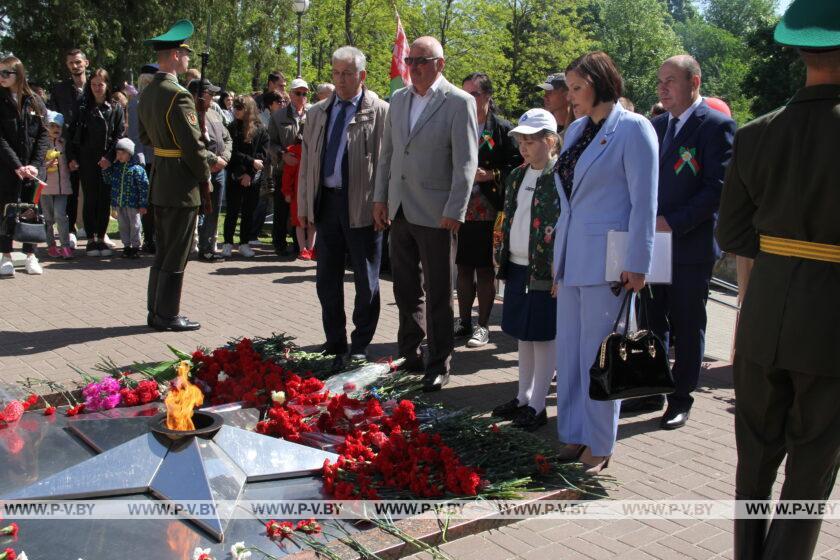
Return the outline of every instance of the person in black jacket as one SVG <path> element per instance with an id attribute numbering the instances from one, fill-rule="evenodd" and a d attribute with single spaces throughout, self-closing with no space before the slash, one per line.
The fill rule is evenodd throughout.
<path id="1" fill-rule="evenodd" d="M 71 171 L 79 169 L 84 200 L 83 209 L 83 219 L 88 238 L 86 251 L 89 256 L 111 256 L 111 249 L 104 243 L 110 215 L 110 190 L 103 180 L 102 173 L 108 162 L 114 162 L 116 142 L 125 135 L 124 114 L 120 105 L 109 101 L 112 92 L 107 71 L 101 68 L 94 71 L 86 84 L 83 101 L 68 133 L 67 157 Z"/>
<path id="2" fill-rule="evenodd" d="M 84 96 L 84 91 L 87 80 L 87 69 L 90 63 L 84 52 L 77 48 L 73 48 L 65 54 L 65 63 L 70 73 L 70 78 L 53 86 L 47 106 L 50 109 L 63 115 L 66 123 L 70 124 L 74 121 Z M 76 239 L 76 228 L 78 209 L 78 197 L 80 185 L 80 179 L 78 171 L 71 171 L 70 180 L 72 192 L 68 198 L 67 211 L 71 235 L 70 240 L 71 246 L 75 249 Z"/>
<path id="3" fill-rule="evenodd" d="M 460 318 L 455 323 L 455 337 L 468 337 L 467 347 L 479 347 L 489 342 L 488 323 L 495 296 L 495 284 L 493 258 L 493 231 L 498 212 L 503 208 L 505 179 L 511 170 L 523 162 L 514 139 L 507 134 L 512 128 L 510 123 L 496 114 L 492 98 L 493 88 L 489 77 L 483 73 L 472 73 L 463 80 L 462 88 L 474 97 L 477 107 L 478 133 L 478 157 L 479 163 L 464 222 L 459 231 L 456 261 L 458 271 L 457 280 L 457 290 Z M 479 310 L 477 323 L 473 328 L 471 318 L 472 305 L 477 295 Z"/>
<path id="4" fill-rule="evenodd" d="M 40 98 L 34 95 L 27 83 L 25 69 L 20 60 L 10 56 L 0 61 L 0 210 L 5 216 L 5 205 L 19 201 L 32 202 L 39 169 L 42 165 L 48 142 L 48 136 L 42 120 L 47 110 Z M 0 235 L 0 277 L 14 277 L 14 267 L 11 260 L 12 240 L 11 235 Z M 42 270 L 34 253 L 34 245 L 27 244 L 22 248 L 27 255 L 25 269 L 28 274 L 41 274 Z"/>
<path id="5" fill-rule="evenodd" d="M 233 146 L 226 188 L 227 211 L 224 226 L 224 243 L 222 256 L 226 258 L 231 256 L 234 233 L 241 213 L 239 253 L 245 258 L 253 257 L 254 253 L 248 244 L 254 212 L 259 198 L 261 181 L 264 180 L 262 171 L 269 155 L 269 137 L 266 129 L 259 120 L 257 106 L 253 98 L 249 96 L 240 96 L 234 101 L 233 108 L 235 119 L 229 128 L 233 142 Z"/>

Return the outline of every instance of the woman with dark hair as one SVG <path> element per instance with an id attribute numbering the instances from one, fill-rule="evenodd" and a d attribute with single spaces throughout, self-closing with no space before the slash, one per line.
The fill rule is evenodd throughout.
<path id="1" fill-rule="evenodd" d="M 514 139 L 508 134 L 512 127 L 508 121 L 497 115 L 492 98 L 493 88 L 489 77 L 483 73 L 474 73 L 467 76 L 462 83 L 463 89 L 474 97 L 477 106 L 478 134 L 478 166 L 464 222 L 458 233 L 458 244 L 456 256 L 457 274 L 457 292 L 460 318 L 455 322 L 455 337 L 468 337 L 466 345 L 470 347 L 480 347 L 489 342 L 489 319 L 495 297 L 495 285 L 493 255 L 493 231 L 498 212 L 503 209 L 505 180 L 512 169 L 522 162 Z M 477 323 L 473 328 L 471 319 L 472 305 L 477 296 L 479 311 Z"/>
<path id="2" fill-rule="evenodd" d="M 48 146 L 48 137 L 43 121 L 46 109 L 41 99 L 34 94 L 27 83 L 25 68 L 19 59 L 11 56 L 0 60 L 0 220 L 5 213 L 5 205 L 12 203 L 33 201 L 36 180 Z M 0 277 L 14 277 L 14 266 L 11 258 L 12 236 L 0 235 Z M 27 254 L 25 269 L 28 274 L 42 274 L 42 269 L 34 253 L 35 245 L 24 243 L 23 252 Z"/>
<path id="3" fill-rule="evenodd" d="M 258 202 L 260 193 L 260 184 L 263 179 L 262 172 L 269 153 L 269 136 L 266 129 L 261 122 L 256 104 L 252 96 L 239 96 L 234 100 L 233 107 L 235 119 L 229 128 L 231 134 L 233 145 L 226 190 L 226 213 L 224 225 L 224 242 L 222 254 L 225 258 L 229 258 L 232 252 L 234 233 L 241 213 L 239 253 L 245 258 L 253 257 L 254 253 L 248 244 L 254 212 Z"/>
<path id="4" fill-rule="evenodd" d="M 79 170 L 83 197 L 83 221 L 87 236 L 86 255 L 91 256 L 110 256 L 112 251 L 105 241 L 110 215 L 111 190 L 103 181 L 102 170 L 115 160 L 115 145 L 125 132 L 123 107 L 111 100 L 112 93 L 107 71 L 100 68 L 93 72 L 86 83 L 82 101 L 75 119 L 68 132 L 67 158 L 71 170 Z"/>
<path id="5" fill-rule="evenodd" d="M 628 111 L 618 103 L 622 93 L 622 79 L 612 59 L 604 52 L 593 52 L 576 59 L 566 69 L 569 97 L 576 119 L 568 128 L 563 149 L 555 166 L 555 181 L 561 204 L 560 216 L 555 227 L 554 278 L 557 300 L 557 359 L 556 378 L 559 439 L 567 445 L 561 453 L 567 459 L 579 458 L 591 475 L 607 467 L 614 448 L 621 401 L 594 401 L 589 398 L 589 371 L 602 341 L 611 331 L 623 297 L 617 284 L 614 293 L 605 279 L 607 234 L 611 230 L 627 232 L 627 247 L 620 279 L 624 289 L 638 292 L 643 288 L 651 263 L 656 215 L 658 175 L 658 140 L 652 125 L 645 117 Z"/>
<path id="6" fill-rule="evenodd" d="M 233 121 L 234 119 L 232 110 L 234 98 L 233 92 L 227 91 L 222 91 L 219 95 L 219 99 L 218 103 L 220 107 L 225 126 L 229 126 Z"/>

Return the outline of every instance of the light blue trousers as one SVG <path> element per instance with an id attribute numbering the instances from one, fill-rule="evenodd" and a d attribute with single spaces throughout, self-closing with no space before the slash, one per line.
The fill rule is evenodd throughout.
<path id="1" fill-rule="evenodd" d="M 623 298 L 614 296 L 607 285 L 576 287 L 564 287 L 561 281 L 557 296 L 557 358 L 556 379 L 558 436 L 561 442 L 568 444 L 583 444 L 589 446 L 593 456 L 606 456 L 612 454 L 615 444 L 621 401 L 594 401 L 589 398 L 589 371 L 595 359 L 601 343 L 611 331 Z"/>

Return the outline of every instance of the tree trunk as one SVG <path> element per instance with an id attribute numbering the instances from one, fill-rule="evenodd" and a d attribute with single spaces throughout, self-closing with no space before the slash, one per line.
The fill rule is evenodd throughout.
<path id="1" fill-rule="evenodd" d="M 345 30 L 345 34 L 346 40 L 348 45 L 354 45 L 354 39 L 352 29 L 352 22 L 353 0 L 345 0 L 344 18 Z"/>

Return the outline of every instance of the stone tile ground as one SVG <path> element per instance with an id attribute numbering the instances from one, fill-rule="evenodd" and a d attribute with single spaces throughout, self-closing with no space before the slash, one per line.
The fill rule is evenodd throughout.
<path id="1" fill-rule="evenodd" d="M 197 333 L 156 333 L 145 326 L 145 290 L 149 257 L 137 260 L 79 258 L 69 262 L 45 262 L 45 276 L 0 280 L 0 391 L 28 378 L 41 378 L 69 384 L 79 379 L 71 365 L 87 370 L 106 355 L 121 365 L 168 358 L 167 344 L 189 351 L 200 345 L 215 347 L 234 337 L 263 335 L 273 332 L 294 333 L 300 345 L 314 347 L 324 341 L 314 283 L 315 263 L 282 262 L 263 249 L 254 260 L 234 260 L 218 265 L 189 263 L 182 310 L 204 325 Z M 729 365 L 734 311 L 710 302 L 707 359 L 690 422 L 684 429 L 668 432 L 657 429 L 657 413 L 621 418 L 618 447 L 608 472 L 616 479 L 607 492 L 615 499 L 730 499 L 734 492 L 735 453 L 733 423 L 734 396 Z M 693 522 L 666 520 L 562 521 L 535 518 L 448 543 L 442 549 L 460 560 L 530 559 L 699 559 L 732 557 L 731 523 L 725 521 Z M 486 411 L 515 394 L 517 371 L 516 343 L 498 330 L 499 305 L 491 329 L 491 345 L 478 349 L 459 348 L 453 360 L 453 382 L 435 397 L 448 404 Z M 375 356 L 394 356 L 397 318 L 390 281 L 382 281 L 382 319 L 371 349 Z M 840 522 L 825 522 L 816 555 L 826 559 L 840 559 Z M 549 397 L 549 424 L 538 433 L 554 442 L 555 398 Z M 346 284 L 348 313 L 352 305 L 352 285 Z"/>

